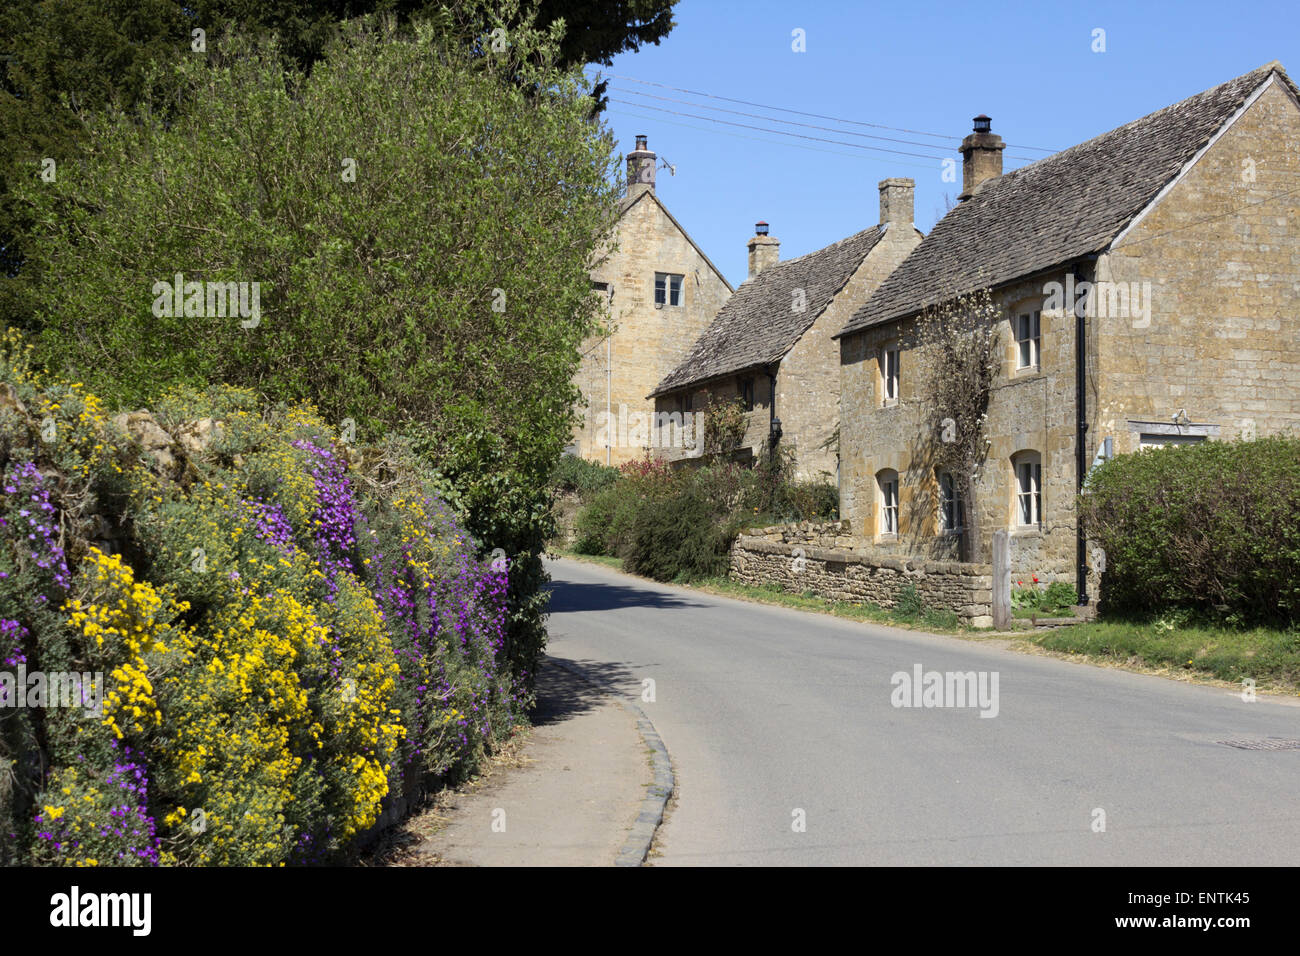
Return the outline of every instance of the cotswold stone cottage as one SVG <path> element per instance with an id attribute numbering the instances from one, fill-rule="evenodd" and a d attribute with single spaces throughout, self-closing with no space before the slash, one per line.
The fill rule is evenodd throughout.
<path id="1" fill-rule="evenodd" d="M 645 136 L 637 136 L 636 149 L 627 154 L 628 189 L 616 228 L 617 248 L 592 277 L 594 290 L 608 299 L 613 332 L 609 335 L 596 337 L 584 343 L 582 360 L 576 379 L 585 401 L 584 422 L 567 451 L 590 460 L 615 466 L 640 457 L 655 446 L 654 403 L 647 397 L 659 381 L 685 357 L 690 347 L 732 293 L 732 287 L 655 194 L 656 154 L 648 149 Z"/>
<path id="2" fill-rule="evenodd" d="M 837 452 L 832 440 L 839 422 L 840 379 L 838 346 L 832 339 L 852 313 L 922 239 L 913 224 L 913 180 L 888 178 L 880 183 L 880 223 L 822 249 L 789 261 L 779 262 L 779 242 L 761 221 L 748 244 L 750 274 L 677 368 L 665 376 L 652 393 L 663 432 L 675 426 L 678 414 L 697 413 L 714 400 L 740 399 L 748 416 L 744 434 L 735 451 L 743 458 L 756 458 L 776 429 L 781 444 L 795 451 L 797 470 L 802 477 L 837 474 Z M 690 451 L 668 449 L 668 457 L 680 457 Z"/>
<path id="3" fill-rule="evenodd" d="M 841 514 L 871 547 L 935 556 L 951 552 L 964 523 L 965 503 L 954 500 L 943 476 L 919 473 L 917 449 L 940 438 L 924 429 L 927 396 L 920 393 L 913 321 L 925 307 L 978 288 L 990 288 L 1000 310 L 1001 368 L 990 399 L 987 455 L 974 486 L 985 562 L 995 528 L 1011 530 L 1013 570 L 1086 584 L 1098 558 L 1078 533 L 1074 501 L 1089 468 L 1103 456 L 1176 442 L 1247 438 L 1300 426 L 1300 101 L 1296 87 L 1276 62 L 1016 171 L 1001 175 L 1002 142 L 983 115 L 962 145 L 965 187 L 959 202 L 839 332 L 841 351 Z"/>

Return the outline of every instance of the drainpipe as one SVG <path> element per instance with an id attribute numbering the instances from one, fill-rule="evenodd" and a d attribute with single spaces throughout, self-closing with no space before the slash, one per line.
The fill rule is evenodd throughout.
<path id="1" fill-rule="evenodd" d="M 1088 430 L 1086 392 L 1086 310 L 1073 309 L 1076 321 L 1076 472 L 1077 494 L 1082 492 L 1089 465 L 1088 456 Z M 1086 551 L 1086 535 L 1078 508 L 1076 507 L 1076 534 L 1077 590 L 1079 606 L 1086 606 L 1089 602 L 1087 587 L 1088 573 Z M 1076 269 L 1078 281 L 1091 281 L 1093 277 L 1093 262 L 1079 262 Z"/>
<path id="2" fill-rule="evenodd" d="M 611 409 L 612 375 L 612 330 L 607 336 L 607 389 L 606 412 L 606 432 L 607 436 L 606 449 L 606 467 L 611 466 L 611 444 L 609 432 Z M 611 282 L 609 289 L 609 302 L 611 314 L 614 295 L 614 288 Z"/>

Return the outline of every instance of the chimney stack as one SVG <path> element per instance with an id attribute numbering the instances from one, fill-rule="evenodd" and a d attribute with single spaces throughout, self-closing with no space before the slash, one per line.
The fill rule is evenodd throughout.
<path id="1" fill-rule="evenodd" d="M 627 154 L 627 187 L 628 197 L 633 198 L 647 191 L 654 192 L 657 154 L 648 150 L 646 134 L 637 134 L 636 139 L 636 148 Z"/>
<path id="2" fill-rule="evenodd" d="M 963 201 L 972 197 L 983 183 L 1002 176 L 1002 151 L 1005 147 L 1003 140 L 991 131 L 991 118 L 983 114 L 974 118 L 973 132 L 965 137 L 960 147 L 963 159 L 963 192 L 958 198 Z"/>
<path id="3" fill-rule="evenodd" d="M 748 255 L 749 278 L 755 277 L 765 269 L 777 263 L 779 259 L 779 239 L 770 236 L 768 223 L 761 221 L 755 224 L 755 236 L 748 241 Z"/>
<path id="4" fill-rule="evenodd" d="M 880 225 L 895 224 L 901 228 L 913 227 L 914 209 L 914 195 L 915 181 L 910 178 L 888 178 L 879 182 Z"/>

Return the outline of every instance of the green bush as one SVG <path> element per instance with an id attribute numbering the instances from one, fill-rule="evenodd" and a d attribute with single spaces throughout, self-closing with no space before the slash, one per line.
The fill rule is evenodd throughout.
<path id="1" fill-rule="evenodd" d="M 1106 608 L 1146 614 L 1172 608 L 1188 608 L 1230 624 L 1295 622 L 1300 619 L 1300 438 L 1275 436 L 1251 442 L 1207 442 L 1117 456 L 1092 474 L 1079 507 L 1089 535 L 1105 551 L 1106 563 L 1101 596 Z"/>
<path id="2" fill-rule="evenodd" d="M 575 493 L 584 501 L 588 500 L 591 496 L 613 484 L 619 477 L 618 469 L 590 461 L 574 455 L 563 455 L 557 463 L 552 476 L 552 486 L 558 492 L 568 492 Z"/>
<path id="3" fill-rule="evenodd" d="M 688 491 L 680 496 L 657 496 L 646 498 L 634 517 L 625 562 L 626 570 L 662 581 L 687 581 L 726 574 L 729 540 L 718 525 L 714 506 L 696 491 Z"/>

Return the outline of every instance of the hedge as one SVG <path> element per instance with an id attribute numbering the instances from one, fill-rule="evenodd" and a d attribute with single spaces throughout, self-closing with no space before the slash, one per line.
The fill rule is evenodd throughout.
<path id="1" fill-rule="evenodd" d="M 1288 624 L 1300 621 L 1300 438 L 1275 436 L 1248 442 L 1207 442 L 1118 456 L 1102 465 L 1090 478 L 1080 505 L 1087 534 L 1106 552 L 1102 599 L 1107 609 L 1144 613 L 1170 608 L 1188 609 L 1230 623 Z"/>

